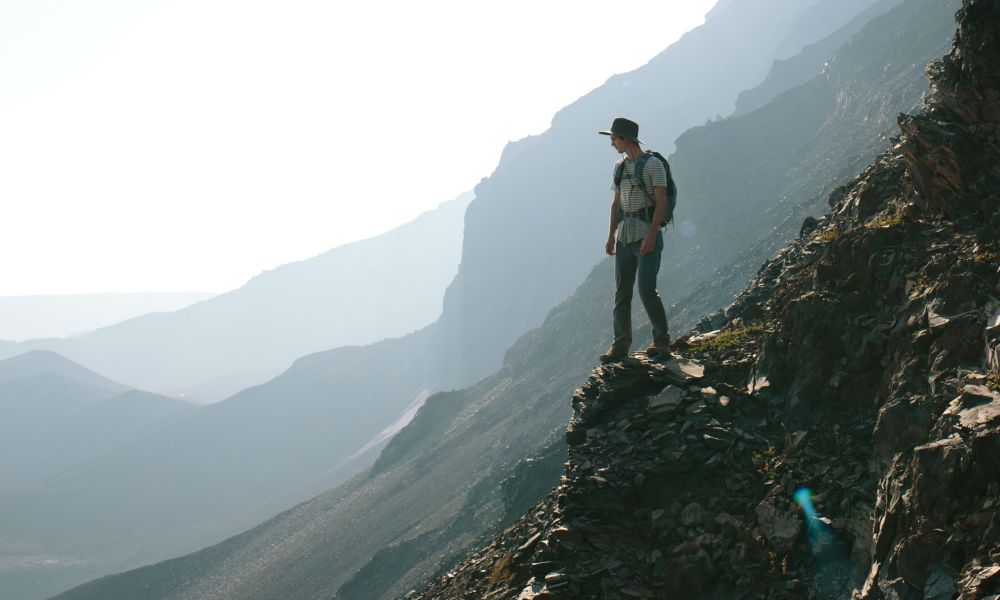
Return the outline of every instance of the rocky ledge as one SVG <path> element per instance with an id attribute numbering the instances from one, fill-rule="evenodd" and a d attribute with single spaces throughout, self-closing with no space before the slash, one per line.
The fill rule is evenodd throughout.
<path id="1" fill-rule="evenodd" d="M 787 428 L 785 399 L 769 387 L 735 387 L 729 381 L 760 381 L 745 358 L 758 356 L 762 341 L 775 333 L 761 327 L 746 326 L 693 339 L 690 348 L 666 364 L 639 357 L 596 369 L 573 399 L 576 410 L 567 432 L 568 458 L 561 484 L 524 518 L 426 589 L 420 598 L 845 598 L 865 585 L 880 494 L 880 478 L 871 439 L 878 412 L 846 408 L 813 427 L 793 430 Z M 927 598 L 951 598 L 960 589 L 974 590 L 991 584 L 994 560 L 986 553 L 949 572 L 929 569 L 923 585 Z M 995 441 L 1000 427 L 1000 400 L 991 390 L 989 401 L 960 396 L 951 408 L 959 431 Z M 949 517 L 964 533 L 975 532 L 996 550 L 997 531 L 982 521 L 999 497 L 988 489 L 951 510 Z M 970 465 L 947 464 L 948 475 L 960 478 L 987 456 L 982 451 L 972 457 L 952 447 L 953 456 L 963 456 Z M 947 503 L 952 491 L 939 488 L 930 499 Z M 913 452 L 934 452 L 939 440 L 915 447 Z M 988 460 L 1000 460 L 1000 448 L 993 446 Z M 964 452 L 975 448 L 955 442 Z M 932 595 L 946 589 L 953 595 Z"/>

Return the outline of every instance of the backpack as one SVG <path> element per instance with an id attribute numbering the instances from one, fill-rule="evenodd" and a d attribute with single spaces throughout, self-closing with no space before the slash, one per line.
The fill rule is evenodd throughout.
<path id="1" fill-rule="evenodd" d="M 660 227 L 664 227 L 673 220 L 673 215 L 677 200 L 677 188 L 672 176 L 668 161 L 659 152 L 648 150 L 636 159 L 635 173 L 639 174 L 638 179 L 640 187 L 653 205 L 645 210 L 645 221 L 652 222 L 652 212 L 655 207 L 655 200 L 651 192 L 645 189 L 645 181 L 642 175 L 647 161 L 652 157 L 657 159 L 663 164 L 666 174 L 667 183 L 666 198 L 666 208 L 664 217 Z M 623 176 L 624 166 L 624 160 L 618 164 L 614 176 L 614 185 L 618 187 Z M 623 217 L 623 211 L 619 210 L 619 222 Z"/>

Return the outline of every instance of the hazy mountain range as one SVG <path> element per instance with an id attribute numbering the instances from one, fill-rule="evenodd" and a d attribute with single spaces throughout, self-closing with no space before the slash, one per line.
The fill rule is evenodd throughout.
<path id="1" fill-rule="evenodd" d="M 642 69 L 615 78 L 557 115 L 548 133 L 509 145 L 496 172 L 479 186 L 466 214 L 461 268 L 446 295 L 441 320 L 416 334 L 366 347 L 334 350 L 303 358 L 278 379 L 176 422 L 123 451 L 90 463 L 27 494 L 0 499 L 1 525 L 26 547 L 41 524 L 59 518 L 69 525 L 44 540 L 45 550 L 80 561 L 72 549 L 89 547 L 87 566 L 37 572 L 57 582 L 175 552 L 244 526 L 327 487 L 373 460 L 382 443 L 376 442 L 347 469 L 343 462 L 416 405 L 425 392 L 467 386 L 504 364 L 501 371 L 475 386 L 431 397 L 411 425 L 396 436 L 372 470 L 252 531 L 194 556 L 89 585 L 70 597 L 130 598 L 123 590 L 142 589 L 152 597 L 255 597 L 251 594 L 342 593 L 344 598 L 394 596 L 459 555 L 468 544 L 515 514 L 512 507 L 541 496 L 551 484 L 570 395 L 607 339 L 611 268 L 604 261 L 594 270 L 605 233 L 611 151 L 597 134 L 617 114 L 630 114 L 643 125 L 642 136 L 660 149 L 686 129 L 733 110 L 738 93 L 766 80 L 771 100 L 737 118 L 714 122 L 680 137 L 672 162 L 681 193 L 677 228 L 669 232 L 662 289 L 669 303 L 684 302 L 671 311 L 675 333 L 727 302 L 771 251 L 795 232 L 803 217 L 824 205 L 827 195 L 884 143 L 896 112 L 913 107 L 924 88 L 922 65 L 947 47 L 954 5 L 908 0 L 880 18 L 894 3 L 859 2 L 830 4 L 789 2 L 764 15 L 748 2 L 733 1 Z M 768 68 L 779 58 L 815 65 L 819 71 L 802 85 L 785 90 Z M 833 45 L 833 35 L 846 40 L 822 62 L 791 56 L 804 46 Z M 743 39 L 737 31 L 766 30 L 773 34 Z M 676 97 L 677 82 L 684 82 L 685 98 Z M 586 280 L 569 301 L 551 309 Z M 299 581 L 298 593 L 282 584 Z M 537 454 L 548 459 L 518 463 Z"/>
<path id="2" fill-rule="evenodd" d="M 341 346 L 363 344 L 416 331 L 432 322 L 440 315 L 444 290 L 456 273 L 461 254 L 464 211 L 472 195 L 464 195 L 380 236 L 338 247 L 314 258 L 282 266 L 259 275 L 240 288 L 174 312 L 147 314 L 70 339 L 25 341 L 19 344 L 0 344 L 0 358 L 33 349 L 49 349 L 112 378 L 135 387 L 202 402 L 220 400 L 248 386 L 265 381 L 289 367 L 294 360 L 306 354 Z"/>

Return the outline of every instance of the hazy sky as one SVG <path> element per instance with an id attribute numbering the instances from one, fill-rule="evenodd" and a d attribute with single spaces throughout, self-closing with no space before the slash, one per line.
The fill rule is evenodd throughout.
<path id="1" fill-rule="evenodd" d="M 3 0 L 0 11 L 0 295 L 149 291 L 227 291 L 263 270 L 313 256 L 341 244 L 381 233 L 471 188 L 494 169 L 505 143 L 545 131 L 554 113 L 618 73 L 638 68 L 703 19 L 716 0 L 636 0 L 626 5 L 578 0 L 332 2 L 328 0 Z"/>

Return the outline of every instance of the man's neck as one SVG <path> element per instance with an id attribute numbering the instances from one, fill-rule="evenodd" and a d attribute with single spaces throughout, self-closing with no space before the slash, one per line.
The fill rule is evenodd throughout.
<path id="1" fill-rule="evenodd" d="M 626 149 L 625 153 L 627 158 L 630 160 L 634 160 L 638 157 L 643 153 L 639 145 L 637 144 L 630 144 Z"/>

